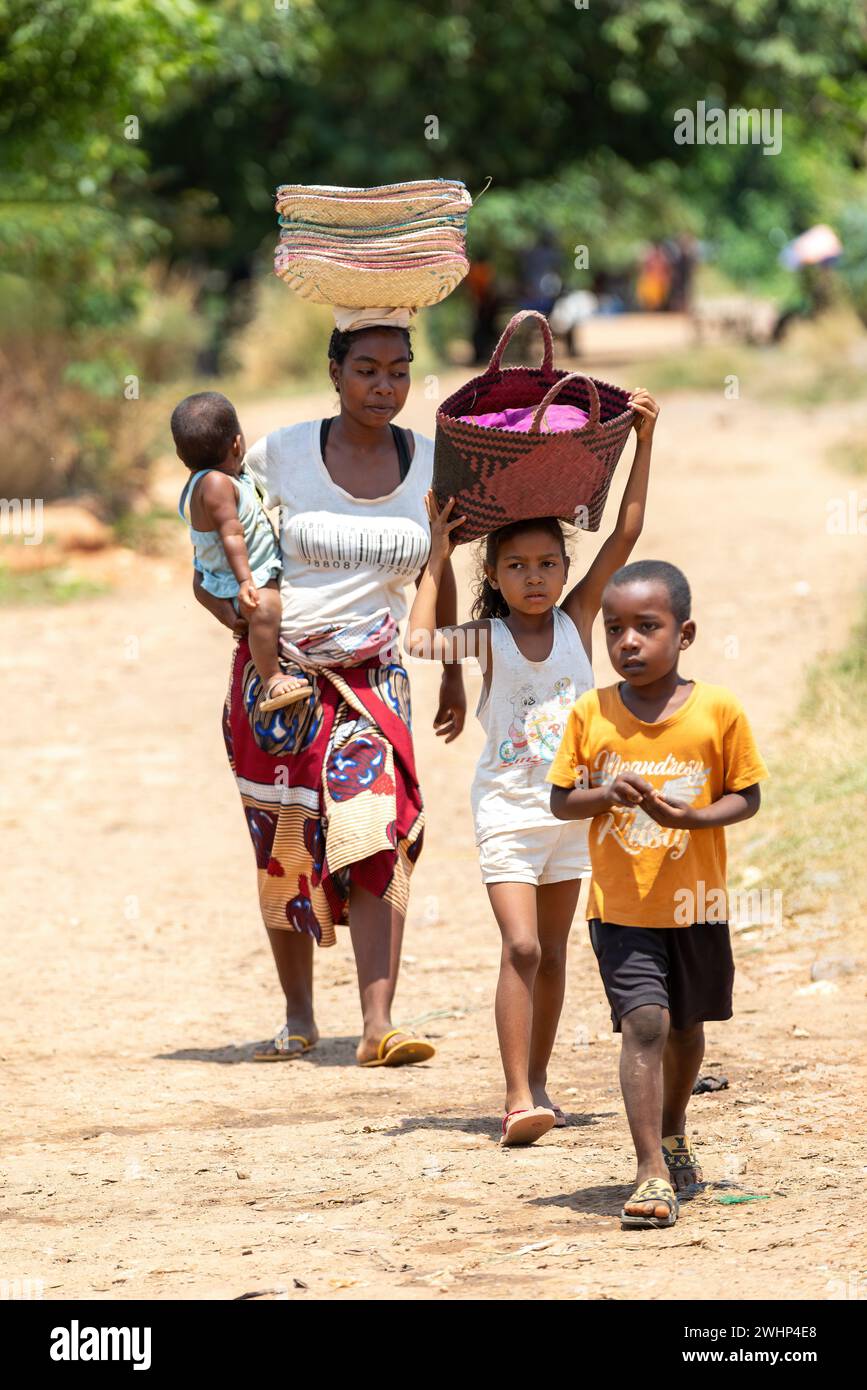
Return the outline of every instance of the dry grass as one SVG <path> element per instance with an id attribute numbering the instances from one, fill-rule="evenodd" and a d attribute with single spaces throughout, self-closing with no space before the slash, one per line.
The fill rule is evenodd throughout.
<path id="1" fill-rule="evenodd" d="M 54 305 L 36 291 L 0 320 L 0 410 L 11 445 L 0 456 L 0 497 L 51 499 L 86 494 L 97 498 L 107 518 L 119 517 L 145 489 L 153 459 L 165 449 L 166 383 L 191 369 L 206 326 L 195 315 L 195 286 L 187 280 L 154 273 L 137 315 L 122 327 L 89 329 L 73 335 L 65 329 Z"/>
<path id="2" fill-rule="evenodd" d="M 867 605 L 845 649 L 831 660 L 812 669 L 798 714 L 775 758 L 759 823 L 762 831 L 751 847 L 752 860 L 761 867 L 763 880 L 782 891 L 786 913 L 834 906 L 851 921 L 867 915 L 867 879 L 863 870 L 867 856 Z"/>
<path id="3" fill-rule="evenodd" d="M 739 394 L 754 399 L 811 406 L 830 401 L 867 397 L 867 331 L 854 313 L 841 308 L 814 321 L 795 324 L 780 346 L 749 346 L 736 341 L 707 344 L 633 364 L 633 376 L 643 381 L 652 392 L 663 393 L 678 389 L 723 391 L 727 378 L 737 377 Z"/>

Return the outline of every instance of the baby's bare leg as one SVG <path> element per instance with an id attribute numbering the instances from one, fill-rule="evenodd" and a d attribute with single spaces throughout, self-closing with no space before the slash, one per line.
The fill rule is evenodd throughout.
<path id="1" fill-rule="evenodd" d="M 280 593 L 275 585 L 270 584 L 258 590 L 259 604 L 248 617 L 248 637 L 251 653 L 258 672 L 264 684 L 276 674 L 280 673 L 278 657 L 278 644 L 281 615 Z"/>
<path id="2" fill-rule="evenodd" d="M 252 657 L 267 693 L 274 696 L 303 684 L 298 678 L 283 675 L 278 660 L 279 634 L 282 612 L 282 602 L 277 582 L 273 580 L 258 590 L 260 602 L 248 619 L 248 639 Z"/>

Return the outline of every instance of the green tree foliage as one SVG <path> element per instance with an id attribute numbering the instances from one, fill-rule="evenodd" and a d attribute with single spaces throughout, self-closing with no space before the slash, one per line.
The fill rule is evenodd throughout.
<path id="1" fill-rule="evenodd" d="M 170 239 L 159 219 L 148 216 L 144 196 L 149 168 L 141 137 L 141 124 L 161 112 L 194 64 L 199 73 L 218 63 L 214 23 L 194 0 L 39 0 L 3 0 L 0 7 L 0 148 L 4 177 L 0 217 L 0 268 L 35 280 L 57 294 L 68 326 L 108 323 L 131 312 L 137 270 Z"/>
<path id="2" fill-rule="evenodd" d="M 158 252 L 232 276 L 245 273 L 253 250 L 274 240 L 273 189 L 287 179 L 360 184 L 431 175 L 462 176 L 474 192 L 493 179 L 478 220 L 502 242 L 543 221 L 560 227 L 565 248 L 594 236 L 601 255 L 622 258 L 634 238 L 676 218 L 719 243 L 723 259 L 744 276 L 770 274 L 781 240 L 847 199 L 840 191 L 864 160 L 867 119 L 867 66 L 863 9 L 845 0 L 593 0 L 585 7 L 562 0 L 506 8 L 481 0 L 216 0 L 12 0 L 0 0 L 0 139 L 8 179 L 0 224 L 0 252 L 65 287 L 72 320 L 122 312 L 136 267 Z M 783 152 L 770 158 L 757 147 L 675 146 L 674 112 L 698 103 L 783 110 Z M 130 115 L 140 122 L 139 139 L 125 138 Z"/>

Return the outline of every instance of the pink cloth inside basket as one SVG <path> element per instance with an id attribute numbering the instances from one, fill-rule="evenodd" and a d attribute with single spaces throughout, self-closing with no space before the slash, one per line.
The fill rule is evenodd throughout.
<path id="1" fill-rule="evenodd" d="M 504 429 L 519 432 L 529 432 L 538 405 L 528 407 L 514 407 L 477 415 L 466 415 L 458 417 L 463 421 L 485 427 Z M 577 406 L 553 403 L 547 408 L 541 423 L 541 433 L 580 430 L 588 421 L 589 415 Z"/>

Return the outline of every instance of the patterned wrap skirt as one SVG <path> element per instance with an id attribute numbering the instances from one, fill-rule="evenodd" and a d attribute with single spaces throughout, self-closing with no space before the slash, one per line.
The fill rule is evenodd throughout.
<path id="1" fill-rule="evenodd" d="M 410 876 L 423 844 L 424 813 L 412 746 L 409 679 L 404 667 L 387 655 L 396 648 L 394 621 L 389 617 L 321 638 L 305 639 L 281 663 L 289 675 L 306 675 L 313 686 L 312 696 L 264 715 L 259 708 L 265 695 L 245 638 L 237 644 L 224 711 L 223 729 L 229 761 L 235 775 L 255 853 L 261 911 L 266 927 L 307 932 L 323 947 L 335 944 L 335 926 L 348 922 L 350 880 L 406 913 Z"/>

